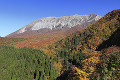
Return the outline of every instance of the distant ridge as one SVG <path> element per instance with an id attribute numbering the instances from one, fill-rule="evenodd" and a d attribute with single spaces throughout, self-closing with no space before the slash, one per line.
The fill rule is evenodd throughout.
<path id="1" fill-rule="evenodd" d="M 13 37 L 18 36 L 31 35 L 35 35 L 49 32 L 55 30 L 53 31 L 61 29 L 64 30 L 68 30 L 68 29 L 73 27 L 75 26 L 79 26 L 83 28 L 84 28 L 90 25 L 101 18 L 102 18 L 101 16 L 93 14 L 87 15 L 77 15 L 77 14 L 70 16 L 54 17 L 48 17 L 40 19 L 37 20 L 27 25 L 20 29 L 15 32 L 12 33 L 5 37 Z"/>

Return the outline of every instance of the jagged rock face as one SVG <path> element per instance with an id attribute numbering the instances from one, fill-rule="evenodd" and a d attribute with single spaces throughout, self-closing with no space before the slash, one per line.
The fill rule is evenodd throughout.
<path id="1" fill-rule="evenodd" d="M 90 23 L 92 23 L 100 19 L 101 17 L 102 16 L 91 14 L 89 15 L 75 15 L 69 16 L 55 17 L 48 17 L 40 19 L 39 19 L 27 25 L 15 32 L 14 33 L 14 34 L 18 34 L 23 33 L 29 31 L 37 30 L 44 29 L 44 28 L 47 29 L 51 29 L 49 30 L 56 29 L 62 29 L 69 28 L 79 25 L 84 25 Z M 10 36 L 9 34 L 8 36 Z"/>

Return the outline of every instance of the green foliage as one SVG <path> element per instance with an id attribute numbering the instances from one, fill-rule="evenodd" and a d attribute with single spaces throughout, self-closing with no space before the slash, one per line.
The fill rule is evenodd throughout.
<path id="1" fill-rule="evenodd" d="M 5 38 L 1 37 L 3 38 L 0 37 L 0 45 L 12 45 L 19 42 L 26 40 L 27 39 L 21 38 Z"/>
<path id="2" fill-rule="evenodd" d="M 1 80 L 13 80 L 17 79 L 18 80 L 34 80 L 32 79 L 39 80 L 46 80 L 48 78 L 49 80 L 49 77 L 46 76 L 50 76 L 52 77 L 50 77 L 52 80 L 56 78 L 57 76 L 56 70 L 55 70 L 53 65 L 54 63 L 54 62 L 51 57 L 51 61 L 48 56 L 48 55 L 45 54 L 41 51 L 32 49 L 22 48 L 18 49 L 13 47 L 0 46 L 0 73 L 1 77 L 0 75 Z M 50 75 L 55 75 L 53 76 Z"/>
<path id="3" fill-rule="evenodd" d="M 98 79 L 103 80 L 119 80 L 120 78 L 120 52 L 116 52 L 112 53 L 106 53 L 102 55 L 101 59 L 101 63 L 98 64 L 97 67 L 96 66 L 98 72 L 96 72 L 100 74 L 101 75 L 96 77 L 94 76 L 91 78 L 96 79 L 100 80 Z"/>

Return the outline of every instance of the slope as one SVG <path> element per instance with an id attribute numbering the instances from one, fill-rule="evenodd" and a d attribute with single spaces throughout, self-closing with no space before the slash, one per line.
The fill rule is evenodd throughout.
<path id="1" fill-rule="evenodd" d="M 66 37 L 67 36 L 68 36 L 74 32 L 79 31 L 77 30 L 81 30 L 83 29 L 79 26 L 76 26 L 67 30 L 60 30 L 62 29 L 58 30 L 55 30 L 55 31 L 43 34 L 41 34 L 30 36 L 32 35 L 22 37 L 21 39 L 20 36 L 16 38 L 4 37 L 6 38 L 1 37 L 0 40 L 0 44 L 2 45 L 6 45 L 13 46 L 17 48 L 25 47 L 30 48 L 39 49 L 43 50 L 46 54 L 52 54 L 48 51 L 50 50 L 47 50 L 48 46 L 52 44 L 57 41 L 61 40 L 61 39 Z"/>
<path id="2" fill-rule="evenodd" d="M 17 44 L 22 41 L 27 40 L 24 38 L 8 38 L 0 37 L 0 45 L 4 45 L 8 46 L 6 45 L 13 46 L 15 44 Z"/>
<path id="3" fill-rule="evenodd" d="M 96 76 L 92 77 L 94 71 L 95 72 L 97 67 L 95 66 L 99 63 L 106 60 L 102 60 L 101 57 L 105 53 L 100 53 L 100 51 L 94 51 L 96 50 L 100 50 L 105 48 L 110 47 L 113 45 L 119 46 L 119 40 L 120 34 L 119 36 L 120 22 L 120 9 L 116 9 L 118 10 L 114 10 L 105 15 L 105 16 L 96 22 L 92 25 L 88 27 L 84 30 L 74 33 L 68 37 L 57 42 L 55 46 L 54 46 L 56 53 L 59 57 L 64 58 L 64 62 L 63 60 L 64 65 L 64 69 L 70 71 L 72 67 L 70 66 L 74 65 L 77 66 L 72 68 L 75 68 L 76 72 L 74 72 L 75 74 L 73 78 L 82 79 L 91 79 L 95 77 Z M 117 70 L 116 75 L 114 73 L 114 77 L 110 76 L 115 72 L 113 72 L 106 74 L 101 74 L 96 78 L 103 79 L 118 79 L 119 70 L 118 72 Z M 112 64 L 111 60 L 115 61 L 116 59 L 117 63 L 114 63 L 114 64 L 119 66 L 119 52 L 120 50 L 118 50 L 118 53 L 112 53 L 108 56 L 113 55 L 114 55 L 114 59 L 113 57 L 110 61 L 107 61 L 111 63 L 109 64 Z M 112 66 L 113 67 L 114 67 L 115 71 L 118 69 L 119 69 L 119 67 Z M 110 75 L 106 77 L 108 78 L 103 78 L 107 75 Z M 107 47 L 103 47 L 105 46 L 103 45 L 107 45 Z M 110 59 L 110 57 L 109 57 L 105 59 Z M 118 56 L 118 57 L 115 58 L 115 56 Z M 110 67 L 110 71 L 111 70 L 111 65 Z M 99 69 L 102 70 L 102 67 Z M 100 65 L 102 66 L 104 63 Z M 105 70 L 109 70 L 108 68 Z M 65 80 L 65 76 L 61 76 L 64 77 Z M 109 40 L 110 42 L 110 43 L 108 42 Z M 101 46 L 102 44 L 103 46 Z M 106 64 L 108 64 L 107 62 Z M 75 76 L 76 74 L 76 78 Z M 118 42 L 115 42 L 116 41 Z M 79 73 L 76 73 L 77 72 Z"/>
<path id="4" fill-rule="evenodd" d="M 115 45 L 120 47 L 120 28 L 118 28 L 109 38 L 108 40 L 104 41 L 99 45 L 98 46 L 96 50 L 99 51 L 105 48 L 111 47 L 111 46 Z"/>

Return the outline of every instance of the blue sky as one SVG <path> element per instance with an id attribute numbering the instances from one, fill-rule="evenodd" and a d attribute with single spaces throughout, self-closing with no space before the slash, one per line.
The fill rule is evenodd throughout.
<path id="1" fill-rule="evenodd" d="M 120 9 L 120 0 L 0 0 L 0 36 L 4 37 L 5 36 L 17 30 L 34 21 L 40 18 L 46 17 L 50 17 L 52 16 L 57 17 L 64 16 L 68 16 L 76 14 L 83 15 L 93 14 L 97 14 L 101 16 L 103 16 L 107 13 L 115 9 Z"/>

